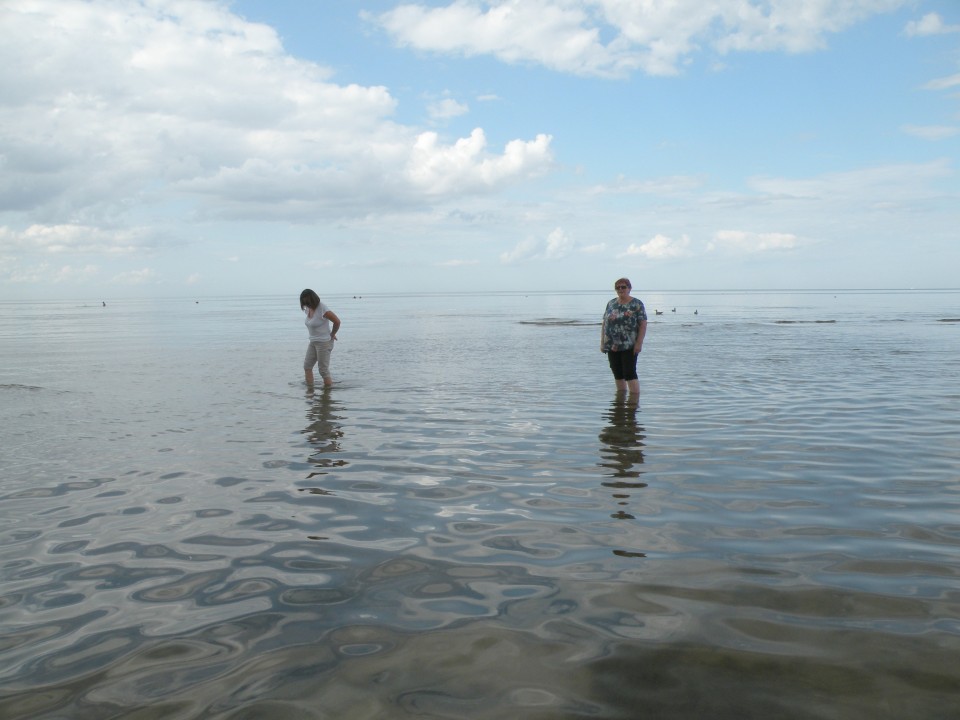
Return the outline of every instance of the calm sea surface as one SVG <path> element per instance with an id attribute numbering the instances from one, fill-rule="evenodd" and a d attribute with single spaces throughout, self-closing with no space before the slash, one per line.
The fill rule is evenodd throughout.
<path id="1" fill-rule="evenodd" d="M 580 718 L 947 719 L 960 714 L 960 292 L 638 293 L 650 312 L 638 406 L 619 400 L 599 346 L 599 318 L 610 293 L 324 296 L 344 322 L 332 361 L 336 386 L 312 393 L 301 381 L 306 335 L 296 296 L 145 301 L 0 303 L 0 718 L 288 719 L 460 718 L 558 720 Z"/>

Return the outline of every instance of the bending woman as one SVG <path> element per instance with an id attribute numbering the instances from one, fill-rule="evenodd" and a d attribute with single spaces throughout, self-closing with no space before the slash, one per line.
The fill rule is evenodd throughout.
<path id="1" fill-rule="evenodd" d="M 329 367 L 330 356 L 341 324 L 340 319 L 324 304 L 313 290 L 305 289 L 300 296 L 301 309 L 306 313 L 305 324 L 308 330 L 309 342 L 303 365 L 306 383 L 312 387 L 314 381 L 313 366 L 317 365 L 325 386 L 331 386 L 333 382 Z"/>
<path id="2" fill-rule="evenodd" d="M 647 317 L 644 305 L 639 299 L 631 297 L 632 285 L 628 279 L 622 278 L 615 282 L 617 297 L 607 302 L 602 324 L 600 350 L 608 355 L 609 364 L 619 393 L 628 389 L 631 395 L 639 395 L 639 383 L 636 368 L 638 355 L 641 351 L 647 327 Z"/>

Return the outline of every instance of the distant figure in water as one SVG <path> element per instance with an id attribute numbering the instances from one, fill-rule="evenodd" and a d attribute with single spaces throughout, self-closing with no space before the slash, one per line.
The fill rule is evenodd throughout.
<path id="1" fill-rule="evenodd" d="M 632 285 L 628 279 L 622 278 L 615 282 L 616 297 L 607 303 L 602 322 L 600 347 L 601 351 L 607 354 L 610 367 L 619 393 L 629 389 L 630 395 L 635 396 L 639 394 L 639 383 L 636 368 L 638 355 L 641 351 L 647 327 L 647 316 L 643 302 L 631 296 Z"/>
<path id="2" fill-rule="evenodd" d="M 324 304 L 312 289 L 304 289 L 300 296 L 300 305 L 306 315 L 305 324 L 308 330 L 309 342 L 303 365 L 306 383 L 311 387 L 314 383 L 313 366 L 317 365 L 325 386 L 331 386 L 333 382 L 329 367 L 331 353 L 341 322 L 337 315 Z"/>
<path id="3" fill-rule="evenodd" d="M 106 307 L 106 305 L 105 301 L 102 301 L 102 306 L 105 307 Z"/>

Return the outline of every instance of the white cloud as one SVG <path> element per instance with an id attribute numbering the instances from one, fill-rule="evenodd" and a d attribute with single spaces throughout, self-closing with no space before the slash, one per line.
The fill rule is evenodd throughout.
<path id="1" fill-rule="evenodd" d="M 540 247 L 539 241 L 535 238 L 525 238 L 519 242 L 512 250 L 505 252 L 500 255 L 500 259 L 503 264 L 510 264 L 535 258 Z"/>
<path id="2" fill-rule="evenodd" d="M 754 253 L 775 250 L 788 250 L 797 247 L 798 239 L 795 235 L 787 233 L 761 233 L 731 230 L 721 230 L 716 233 L 707 247 L 708 251 L 718 250 L 745 253 Z"/>
<path id="3" fill-rule="evenodd" d="M 88 264 L 82 267 L 76 267 L 66 266 L 62 267 L 52 275 L 53 281 L 57 283 L 64 282 L 86 281 L 92 279 L 98 274 L 99 270 L 97 266 Z"/>
<path id="4" fill-rule="evenodd" d="M 469 112 L 469 106 L 459 102 L 450 98 L 447 98 L 428 104 L 427 109 L 431 119 L 439 121 L 445 120 L 464 115 Z"/>
<path id="5" fill-rule="evenodd" d="M 960 25 L 950 25 L 946 24 L 938 13 L 932 12 L 925 15 L 918 21 L 914 21 L 908 22 L 905 28 L 905 34 L 911 37 L 936 35 L 960 32 Z"/>
<path id="6" fill-rule="evenodd" d="M 613 182 L 591 188 L 590 193 L 597 195 L 610 194 L 676 196 L 691 193 L 704 185 L 704 178 L 693 176 L 670 176 L 643 180 L 619 177 Z"/>
<path id="7" fill-rule="evenodd" d="M 111 279 L 113 283 L 126 285 L 141 285 L 147 283 L 155 278 L 155 273 L 152 269 L 146 268 L 123 272 L 116 275 Z"/>
<path id="8" fill-rule="evenodd" d="M 146 233 L 138 229 L 105 229 L 75 224 L 64 224 L 48 225 L 34 224 L 21 231 L 8 227 L 0 227 L 0 251 L 17 251 L 23 253 L 58 254 L 69 253 L 119 254 L 132 253 L 143 247 L 143 239 Z"/>
<path id="9" fill-rule="evenodd" d="M 580 248 L 580 252 L 587 254 L 597 254 L 605 252 L 607 249 L 606 243 L 598 243 L 594 244 Z"/>
<path id="10" fill-rule="evenodd" d="M 522 240 L 511 250 L 501 254 L 500 259 L 503 264 L 511 264 L 523 261 L 534 260 L 556 260 L 566 257 L 575 248 L 575 241 L 566 234 L 563 229 L 558 227 L 552 230 L 544 240 L 534 237 L 529 237 Z"/>
<path id="11" fill-rule="evenodd" d="M 552 259 L 564 257 L 569 254 L 575 244 L 573 240 L 567 236 L 562 229 L 558 227 L 549 233 L 546 242 L 545 256 Z"/>
<path id="12" fill-rule="evenodd" d="M 590 74 L 591 66 L 604 67 L 615 64 L 610 51 L 599 42 L 598 29 L 589 27 L 586 10 L 577 3 L 553 2 L 549 0 L 525 0 L 495 3 L 455 2 L 445 7 L 432 8 L 420 5 L 406 4 L 377 16 L 366 14 L 367 18 L 379 24 L 404 45 L 427 50 L 472 55 L 492 54 L 507 62 L 534 61 L 556 69 Z"/>
<path id="13" fill-rule="evenodd" d="M 50 283 L 59 284 L 77 282 L 88 282 L 96 279 L 99 273 L 98 266 L 91 264 L 80 266 L 65 265 L 57 267 L 44 263 L 38 265 L 27 267 L 12 266 L 4 268 L 1 263 L 0 270 L 11 283 L 38 284 L 45 284 Z"/>
<path id="14" fill-rule="evenodd" d="M 474 260 L 452 259 L 435 263 L 436 266 L 449 268 L 473 266 L 478 265 L 480 261 Z"/>
<path id="15" fill-rule="evenodd" d="M 794 53 L 813 51 L 825 47 L 827 34 L 837 33 L 874 15 L 890 12 L 908 4 L 910 0 L 818 0 L 814 2 L 771 2 L 767 0 L 748 0 L 742 3 L 735 0 L 717 0 L 717 18 L 723 25 L 715 45 L 722 51 L 783 51 Z"/>
<path id="16" fill-rule="evenodd" d="M 949 140 L 932 149 L 944 159 L 870 168 L 860 145 L 836 147 L 825 136 L 811 141 L 799 167 L 793 152 L 769 154 L 764 143 L 736 147 L 757 120 L 749 103 L 723 109 L 739 122 L 724 152 L 743 161 L 714 165 L 723 153 L 698 154 L 699 137 L 664 117 L 691 117 L 704 72 L 664 85 L 628 97 L 611 85 L 573 79 L 575 87 L 622 98 L 630 130 L 601 133 L 608 123 L 568 122 L 515 96 L 502 75 L 442 75 L 419 63 L 403 78 L 404 118 L 417 115 L 416 98 L 451 102 L 435 105 L 438 132 L 400 119 L 399 94 L 383 86 L 350 84 L 327 68 L 288 55 L 274 30 L 233 16 L 230 0 L 0 0 L 0 295 L 41 294 L 55 278 L 64 296 L 82 285 L 100 289 L 107 279 L 142 283 L 145 296 L 161 285 L 187 292 L 184 277 L 197 270 L 205 292 L 282 291 L 292 269 L 310 278 L 318 271 L 342 287 L 361 282 L 403 290 L 412 282 L 435 283 L 446 274 L 436 269 L 528 261 L 549 263 L 550 272 L 537 274 L 541 284 L 582 287 L 626 249 L 637 258 L 693 257 L 692 262 L 660 262 L 657 282 L 694 287 L 715 265 L 759 265 L 732 252 L 705 254 L 707 239 L 713 249 L 781 248 L 791 235 L 798 244 L 781 265 L 811 264 L 817 281 L 822 249 L 847 262 L 851 284 L 872 273 L 901 282 L 892 269 L 904 237 L 926 244 L 923 263 L 938 277 L 955 264 L 957 183 Z M 753 63 L 732 53 L 747 50 L 797 51 L 819 47 L 834 32 L 872 14 L 905 5 L 897 0 L 815 0 L 801 5 L 790 0 L 460 0 L 398 0 L 378 7 L 412 8 L 409 37 L 432 28 L 451 42 L 438 52 L 475 52 L 585 75 L 666 74 L 727 59 L 743 81 L 756 77 Z M 471 133 L 439 132 L 441 117 L 468 110 L 492 110 L 493 90 L 511 93 L 510 107 Z M 956 71 L 931 44 L 903 41 L 890 50 L 899 63 L 906 47 L 935 78 Z M 916 116 L 901 131 L 932 140 L 950 137 L 957 119 Z M 380 73 L 382 56 L 358 57 L 366 48 L 342 45 L 330 57 L 352 71 Z M 446 273 L 465 283 L 529 282 L 522 268 Z M 886 23 L 871 23 L 863 36 L 865 53 L 890 29 Z M 917 143 L 900 134 L 882 154 L 903 157 Z M 539 116 L 558 137 L 515 130 Z M 960 74 L 928 82 L 930 90 L 956 91 Z M 902 107 L 898 86 L 887 83 L 883 107 Z M 717 228 L 777 229 L 778 233 L 748 233 L 714 236 Z M 455 10 L 479 23 L 451 29 L 446 24 Z M 428 34 L 408 43 L 398 29 L 397 40 L 422 47 L 441 42 Z M 743 167 L 772 173 L 743 180 Z M 729 282 L 760 282 L 746 271 Z M 815 167 L 854 169 L 822 176 Z M 208 245 L 204 252 L 180 252 L 192 243 Z M 440 96 L 437 82 L 459 83 Z M 559 169 L 547 183 L 529 180 Z M 664 176 L 665 166 L 687 175 Z M 36 288 L 6 286 L 30 281 Z"/>
<path id="17" fill-rule="evenodd" d="M 735 51 L 771 51 L 804 52 L 824 47 L 826 34 L 836 33 L 872 15 L 893 10 L 906 4 L 908 0 L 823 0 L 806 4 L 799 12 L 795 3 L 754 0 L 653 0 L 638 2 L 628 0 L 456 0 L 440 7 L 408 3 L 378 15 L 364 14 L 393 36 L 399 44 L 429 51 L 467 55 L 492 55 L 507 63 L 530 62 L 561 72 L 583 75 L 622 76 L 639 69 L 652 75 L 674 75 L 693 55 L 707 47 L 720 54 Z"/>
<path id="18" fill-rule="evenodd" d="M 206 218 L 308 220 L 363 216 L 386 207 L 424 207 L 442 196 L 496 192 L 503 184 L 535 174 L 548 166 L 550 138 L 512 139 L 500 153 L 486 150 L 482 129 L 469 138 L 449 140 L 393 121 L 397 101 L 385 87 L 333 83 L 329 69 L 287 55 L 274 29 L 240 19 L 222 2 L 113 2 L 106 0 L 22 0 L 0 3 L 0 85 L 5 91 L 0 113 L 0 201 L 4 210 L 30 216 L 30 223 L 54 227 L 74 222 L 80 213 L 87 225 L 105 227 L 132 210 L 180 204 L 183 212 Z M 449 116 L 466 108 L 452 101 L 437 108 Z"/>
<path id="19" fill-rule="evenodd" d="M 872 203 L 894 202 L 927 193 L 930 183 L 952 177 L 954 173 L 949 160 L 938 160 L 924 163 L 885 165 L 846 172 L 826 174 L 808 179 L 773 178 L 759 177 L 751 179 L 749 183 L 752 189 L 769 199 L 814 202 L 820 203 L 821 210 L 834 205 L 855 203 L 858 207 L 868 201 Z"/>
<path id="20" fill-rule="evenodd" d="M 940 140 L 952 137 L 960 133 L 960 127 L 956 126 L 922 126 L 908 125 L 901 128 L 906 134 L 927 140 Z"/>
<path id="21" fill-rule="evenodd" d="M 547 168 L 551 160 L 549 136 L 540 134 L 535 140 L 528 142 L 514 140 L 507 144 L 502 155 L 491 156 L 486 151 L 486 138 L 482 129 L 478 128 L 472 132 L 470 137 L 461 139 L 452 145 L 443 145 L 435 132 L 424 132 L 418 137 L 408 162 L 406 174 L 412 185 L 431 195 L 447 194 L 456 190 L 465 191 L 478 191 L 494 187 L 504 181 L 520 176 L 532 174 Z"/>
<path id="22" fill-rule="evenodd" d="M 625 252 L 620 256 L 642 256 L 653 260 L 679 258 L 689 254 L 690 239 L 686 234 L 675 240 L 664 235 L 658 234 L 647 242 L 639 245 L 634 243 L 630 244 Z"/>
<path id="23" fill-rule="evenodd" d="M 960 85 L 960 74 L 957 74 L 932 80 L 924 85 L 924 89 L 937 90 L 946 90 Z"/>

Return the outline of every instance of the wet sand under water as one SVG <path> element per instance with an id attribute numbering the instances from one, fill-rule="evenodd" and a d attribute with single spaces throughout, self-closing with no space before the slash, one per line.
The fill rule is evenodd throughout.
<path id="1" fill-rule="evenodd" d="M 305 344 L 296 311 L 284 298 L 124 307 L 0 306 L 0 628 L 0 718 L 844 718 L 953 718 L 960 698 L 960 520 L 960 348 L 957 294 L 915 295 L 892 333 L 888 295 L 752 295 L 645 298 L 648 305 L 680 309 L 652 320 L 641 361 L 642 393 L 637 406 L 616 397 L 596 340 L 604 296 L 558 294 L 530 299 L 512 295 L 330 299 L 345 324 L 332 362 L 337 385 L 310 392 L 296 380 Z M 58 355 L 49 318 L 70 315 L 72 355 Z"/>

